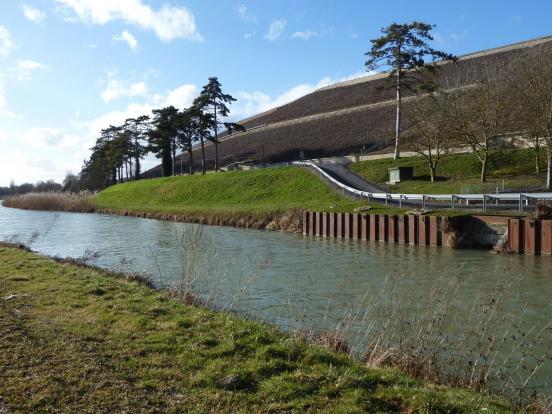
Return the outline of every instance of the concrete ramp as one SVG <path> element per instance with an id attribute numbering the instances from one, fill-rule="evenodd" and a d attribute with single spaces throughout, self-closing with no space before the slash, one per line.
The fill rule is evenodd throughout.
<path id="1" fill-rule="evenodd" d="M 319 167 L 335 179 L 344 184 L 357 190 L 376 193 L 384 192 L 384 190 L 377 186 L 365 180 L 359 176 L 351 172 L 347 167 L 351 162 L 351 160 L 345 157 L 341 157 L 337 158 L 321 159 L 313 162 Z"/>

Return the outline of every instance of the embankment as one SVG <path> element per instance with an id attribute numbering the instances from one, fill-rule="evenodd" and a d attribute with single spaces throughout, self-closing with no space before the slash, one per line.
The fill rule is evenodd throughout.
<path id="1" fill-rule="evenodd" d="M 206 224 L 212 224 L 297 232 L 301 231 L 301 212 L 306 209 L 320 209 L 340 211 L 351 211 L 362 203 L 348 199 L 334 191 L 307 169 L 289 167 L 248 171 L 188 176 L 182 176 L 135 181 L 112 186 L 96 194 L 73 195 L 64 193 L 30 194 L 8 198 L 3 204 L 8 207 L 38 210 L 95 212 Z"/>
<path id="2" fill-rule="evenodd" d="M 47 258 L 22 249 L 0 243 L 0 391 L 0 400 L 9 412 L 285 412 L 475 412 L 500 413 L 511 412 L 504 404 L 468 390 L 443 387 L 410 378 L 394 370 L 369 368 L 346 355 L 310 343 L 303 339 L 278 332 L 273 327 L 228 313 L 186 304 L 167 293 L 105 271 Z"/>
<path id="3" fill-rule="evenodd" d="M 202 224 L 213 225 L 227 226 L 290 232 L 302 232 L 302 210 L 294 210 L 266 212 L 241 212 L 243 211 L 205 212 L 171 213 L 159 211 L 150 212 L 137 210 L 115 209 L 96 209 L 95 212 L 101 214 L 111 214 L 144 218 L 168 221 Z"/>

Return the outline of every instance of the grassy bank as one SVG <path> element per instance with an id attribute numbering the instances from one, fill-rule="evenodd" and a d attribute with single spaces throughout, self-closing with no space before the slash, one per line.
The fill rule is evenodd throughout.
<path id="1" fill-rule="evenodd" d="M 112 186 L 96 194 L 34 193 L 11 197 L 4 201 L 4 206 L 35 210 L 50 210 L 112 213 L 166 220 L 279 230 L 300 231 L 302 223 L 301 215 L 304 210 L 351 212 L 366 205 L 365 201 L 356 201 L 346 197 L 331 188 L 308 169 L 288 167 L 214 174 L 160 178 L 135 181 Z M 400 209 L 372 203 L 371 213 L 400 213 Z"/>
<path id="2" fill-rule="evenodd" d="M 369 369 L 345 356 L 285 335 L 266 325 L 229 314 L 186 305 L 163 293 L 98 270 L 63 263 L 9 246 L 0 247 L 0 399 L 10 412 L 364 412 L 509 412 L 504 406 L 469 391 L 436 386 L 411 379 L 394 371 Z"/>
<path id="3" fill-rule="evenodd" d="M 248 227 L 265 228 L 286 229 L 286 223 L 300 219 L 302 210 L 349 212 L 366 205 L 365 201 L 356 201 L 346 197 L 331 188 L 308 169 L 295 167 L 288 167 L 214 174 L 160 178 L 131 182 L 109 187 L 98 194 L 93 201 L 97 209 L 162 218 L 167 215 L 175 215 L 179 220 L 212 224 L 227 224 Z M 370 212 L 381 212 L 397 213 L 401 209 L 374 204 Z"/>
<path id="4" fill-rule="evenodd" d="M 437 181 L 432 183 L 429 180 L 429 172 L 423 157 L 409 157 L 398 160 L 386 159 L 366 161 L 352 164 L 350 169 L 369 181 L 385 186 L 385 182 L 389 180 L 388 168 L 398 166 L 414 166 L 414 180 L 404 182 L 388 187 L 392 192 L 447 194 L 465 192 L 494 192 L 496 187 L 510 189 L 522 189 L 543 186 L 546 182 L 544 174 L 535 174 L 535 166 L 534 151 L 530 149 L 517 149 L 513 150 L 500 150 L 492 151 L 488 163 L 488 183 L 480 183 L 480 163 L 474 154 L 460 154 L 443 157 L 437 168 Z M 541 169 L 545 172 L 546 165 L 543 152 L 541 164 Z"/>
<path id="5" fill-rule="evenodd" d="M 307 169 L 290 167 L 201 175 L 161 178 L 131 182 L 113 186 L 99 193 L 95 200 L 96 207 L 103 208 L 137 211 L 162 211 L 170 213 L 229 213 L 243 212 L 252 213 L 263 213 L 299 209 L 328 209 L 332 206 L 344 209 L 353 208 L 359 204 L 338 194 Z"/>

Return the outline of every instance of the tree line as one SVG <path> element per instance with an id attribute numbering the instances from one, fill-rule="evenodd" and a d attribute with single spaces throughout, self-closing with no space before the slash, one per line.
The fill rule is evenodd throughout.
<path id="1" fill-rule="evenodd" d="M 214 171 L 220 170 L 218 155 L 219 131 L 225 127 L 229 134 L 246 129 L 239 124 L 225 121 L 230 112 L 228 105 L 237 100 L 222 91 L 222 86 L 217 77 L 211 77 L 190 107 L 180 110 L 172 106 L 152 110 L 151 116 L 145 115 L 135 118 L 129 118 L 121 125 L 112 125 L 102 130 L 94 145 L 89 159 L 85 161 L 81 171 L 78 175 L 68 175 L 64 182 L 64 189 L 71 191 L 78 191 L 82 189 L 97 190 L 112 184 L 139 179 L 142 173 L 141 161 L 147 154 L 152 153 L 161 160 L 162 176 L 170 176 L 183 172 L 182 158 L 179 169 L 177 163 L 177 152 L 187 152 L 189 156 L 189 166 L 188 173 L 195 174 L 193 152 L 197 144 L 201 149 L 201 173 L 205 174 L 207 167 L 205 156 L 205 144 L 211 142 L 215 149 Z"/>
<path id="2" fill-rule="evenodd" d="M 46 181 L 39 181 L 35 183 L 24 183 L 17 186 L 13 180 L 8 187 L 0 187 L 0 197 L 4 196 L 19 195 L 34 192 L 49 192 L 62 191 L 63 187 L 61 184 L 57 183 L 53 180 Z"/>

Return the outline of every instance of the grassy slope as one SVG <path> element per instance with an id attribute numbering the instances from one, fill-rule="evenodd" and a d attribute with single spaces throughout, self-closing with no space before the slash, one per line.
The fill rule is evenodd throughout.
<path id="1" fill-rule="evenodd" d="M 271 412 L 415 412 L 474 412 L 482 409 L 488 413 L 508 411 L 503 407 L 471 392 L 434 386 L 409 379 L 395 372 L 368 369 L 342 355 L 309 345 L 278 332 L 269 326 L 232 315 L 189 306 L 169 298 L 163 293 L 112 276 L 104 272 L 55 262 L 50 259 L 7 246 L 0 246 L 0 398 L 12 412 Z M 242 377 L 240 389 L 228 390 L 220 381 L 231 373 Z"/>
<path id="2" fill-rule="evenodd" d="M 339 195 L 307 169 L 292 167 L 248 171 L 152 179 L 126 183 L 110 187 L 100 193 L 95 200 L 96 205 L 101 208 L 146 212 L 189 213 L 205 214 L 212 213 L 226 214 L 231 213 L 268 213 L 298 209 L 321 210 L 330 210 L 330 206 L 335 206 L 335 211 L 350 211 L 362 204 Z"/>
<path id="3" fill-rule="evenodd" d="M 390 187 L 393 192 L 430 193 L 459 193 L 463 189 L 470 192 L 493 191 L 498 186 L 502 189 L 503 179 L 506 188 L 543 186 L 545 182 L 544 175 L 537 176 L 534 172 L 535 168 L 534 153 L 530 148 L 520 150 L 498 150 L 492 152 L 488 167 L 489 179 L 487 184 L 479 183 L 480 171 L 480 164 L 474 154 L 465 154 L 453 155 L 443 158 L 437 168 L 438 181 L 433 183 L 429 182 L 429 172 L 422 157 L 411 157 L 398 160 L 387 159 L 367 161 L 352 164 L 351 170 L 362 176 L 369 181 L 382 184 L 388 180 L 388 168 L 395 166 L 414 166 L 415 180 L 403 182 Z M 544 154 L 541 166 L 545 169 Z"/>

